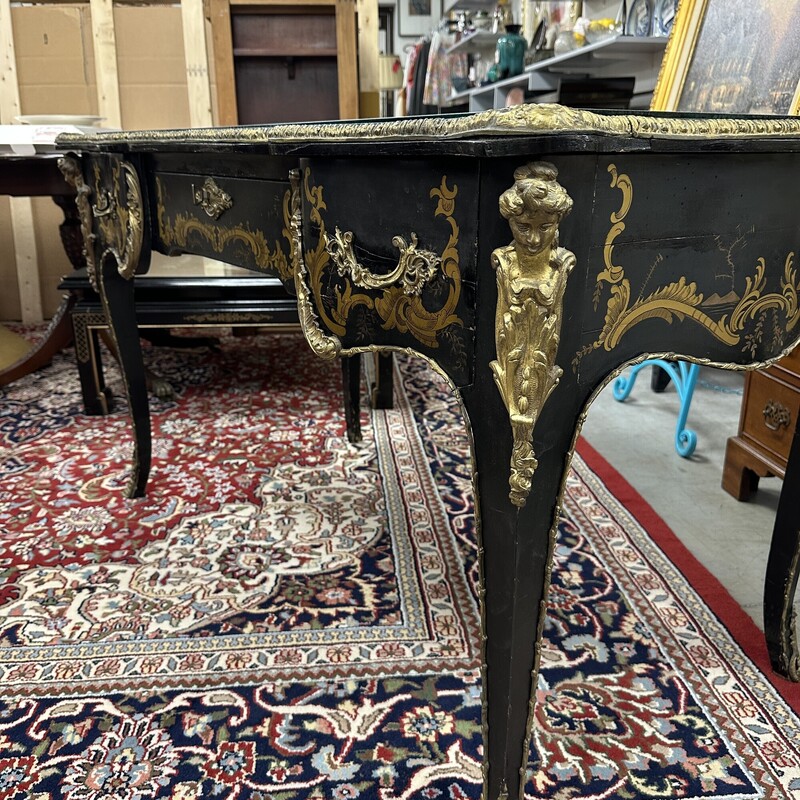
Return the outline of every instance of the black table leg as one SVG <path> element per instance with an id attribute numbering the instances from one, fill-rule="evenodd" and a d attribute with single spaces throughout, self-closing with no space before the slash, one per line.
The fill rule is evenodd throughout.
<path id="1" fill-rule="evenodd" d="M 150 469 L 152 452 L 149 408 L 145 380 L 145 374 L 135 312 L 133 278 L 137 271 L 146 271 L 150 256 L 150 246 L 144 223 L 144 206 L 137 173 L 132 164 L 117 158 L 100 158 L 89 172 L 89 183 L 85 182 L 82 162 L 70 154 L 59 159 L 59 168 L 67 181 L 76 191 L 75 201 L 86 251 L 87 271 L 100 296 L 110 335 L 118 354 L 123 381 L 133 423 L 134 452 L 131 478 L 127 491 L 127 497 L 139 497 L 144 495 Z"/>
<path id="2" fill-rule="evenodd" d="M 670 382 L 670 378 L 669 373 L 658 365 L 653 365 L 651 373 L 651 391 L 658 393 L 663 393 L 666 389 Z"/>
<path id="3" fill-rule="evenodd" d="M 800 651 L 798 647 L 793 603 L 798 583 L 798 573 L 800 569 L 800 506 L 797 501 L 800 490 L 800 427 L 795 432 L 788 460 L 773 533 L 766 572 L 763 607 L 765 632 L 770 659 L 773 667 L 777 672 L 791 680 L 800 682 Z"/>
<path id="4" fill-rule="evenodd" d="M 98 312 L 72 311 L 72 319 L 76 357 L 85 413 L 89 415 L 105 415 L 113 411 L 113 394 L 105 382 L 100 345 L 98 328 L 107 326 L 105 315 Z"/>
<path id="5" fill-rule="evenodd" d="M 355 354 L 348 357 L 343 357 L 341 361 L 343 384 L 343 392 L 344 408 L 348 440 L 352 443 L 362 442 L 362 434 L 360 422 L 361 354 Z"/>
<path id="6" fill-rule="evenodd" d="M 377 353 L 375 356 L 376 379 L 372 387 L 371 396 L 371 403 L 373 408 L 378 409 L 388 409 L 393 407 L 393 365 L 394 357 L 392 353 Z"/>
<path id="7" fill-rule="evenodd" d="M 482 594 L 484 625 L 484 729 L 485 767 L 488 771 L 485 800 L 515 800 L 521 795 L 530 747 L 530 736 L 542 630 L 559 506 L 559 498 L 572 449 L 575 430 L 589 390 L 575 387 L 571 373 L 566 373 L 556 393 L 545 406 L 536 429 L 545 431 L 546 443 L 534 444 L 538 463 L 532 478 L 530 492 L 518 507 L 510 498 L 512 435 L 508 412 L 494 382 L 477 382 L 462 394 L 472 433 L 476 517 L 483 568 Z"/>
<path id="8" fill-rule="evenodd" d="M 150 469 L 152 452 L 150 418 L 145 373 L 135 311 L 133 281 L 122 277 L 113 258 L 106 257 L 98 267 L 97 273 L 100 292 L 111 336 L 117 352 L 133 425 L 134 451 L 131 480 L 128 489 L 128 497 L 140 497 L 144 496 Z"/>

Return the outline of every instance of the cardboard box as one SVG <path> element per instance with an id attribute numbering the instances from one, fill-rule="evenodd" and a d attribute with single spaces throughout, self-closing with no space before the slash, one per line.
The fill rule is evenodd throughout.
<path id="1" fill-rule="evenodd" d="M 97 94 L 90 9 L 88 4 L 15 6 L 11 10 L 22 114 L 98 114 Z M 114 14 L 122 123 L 125 129 L 168 128 L 188 127 L 190 123 L 181 12 L 179 5 L 125 6 L 114 7 Z M 51 317 L 60 304 L 60 294 L 55 287 L 72 268 L 61 246 L 58 227 L 64 216 L 49 198 L 34 199 L 35 228 L 44 317 Z M 12 243 L 7 200 L 0 199 L 0 320 L 20 319 L 17 277 L 9 258 Z M 211 46 L 210 28 L 207 39 Z"/>
<path id="2" fill-rule="evenodd" d="M 114 13 L 123 129 L 156 129 L 189 127 L 190 120 L 181 12 L 178 6 L 115 6 Z"/>
<path id="3" fill-rule="evenodd" d="M 16 6 L 12 8 L 12 21 L 22 114 L 98 114 L 96 81 L 89 6 L 42 5 L 38 6 Z"/>

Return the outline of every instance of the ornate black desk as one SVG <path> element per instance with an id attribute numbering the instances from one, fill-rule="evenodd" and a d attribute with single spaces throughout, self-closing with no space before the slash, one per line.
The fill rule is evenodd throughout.
<path id="1" fill-rule="evenodd" d="M 763 364 L 785 353 L 800 337 L 796 252 L 800 244 L 800 119 L 603 115 L 551 106 L 525 106 L 472 116 L 64 137 L 60 146 L 83 155 L 64 157 L 63 170 L 76 189 L 90 260 L 124 364 L 137 442 L 131 494 L 143 494 L 150 466 L 149 420 L 132 301 L 132 277 L 147 270 L 150 252 L 193 252 L 277 275 L 296 292 L 299 315 L 309 345 L 325 359 L 371 350 L 401 349 L 419 353 L 448 377 L 461 400 L 472 434 L 476 493 L 483 561 L 486 799 L 517 797 L 529 739 L 530 703 L 560 493 L 581 421 L 594 394 L 625 364 L 658 354 L 736 369 Z M 785 524 L 770 559 L 768 624 L 773 660 L 785 673 L 797 672 L 796 651 L 791 649 L 791 598 L 797 578 L 798 539 Z"/>

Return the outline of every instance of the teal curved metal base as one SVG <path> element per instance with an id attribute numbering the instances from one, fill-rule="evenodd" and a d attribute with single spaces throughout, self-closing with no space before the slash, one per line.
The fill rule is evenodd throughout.
<path id="1" fill-rule="evenodd" d="M 675 386 L 681 403 L 675 434 L 675 447 L 678 454 L 685 458 L 691 457 L 696 447 L 697 439 L 696 432 L 686 428 L 691 402 L 700 366 L 696 364 L 690 364 L 680 361 L 673 362 L 660 359 L 649 359 L 633 367 L 628 374 L 618 377 L 613 383 L 613 395 L 616 400 L 622 402 L 627 399 L 633 389 L 638 373 L 647 366 L 658 366 L 667 372 Z"/>

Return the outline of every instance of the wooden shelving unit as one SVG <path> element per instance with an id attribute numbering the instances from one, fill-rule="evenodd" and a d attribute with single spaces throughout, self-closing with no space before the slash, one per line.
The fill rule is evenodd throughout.
<path id="1" fill-rule="evenodd" d="M 304 118 L 295 116 L 298 101 L 305 108 L 321 108 L 316 114 L 328 118 L 356 118 L 359 114 L 359 69 L 357 47 L 356 0 L 318 0 L 289 3 L 282 0 L 209 0 L 214 40 L 214 71 L 217 81 L 219 123 L 225 125 Z M 363 5 L 365 21 L 370 9 Z"/>

